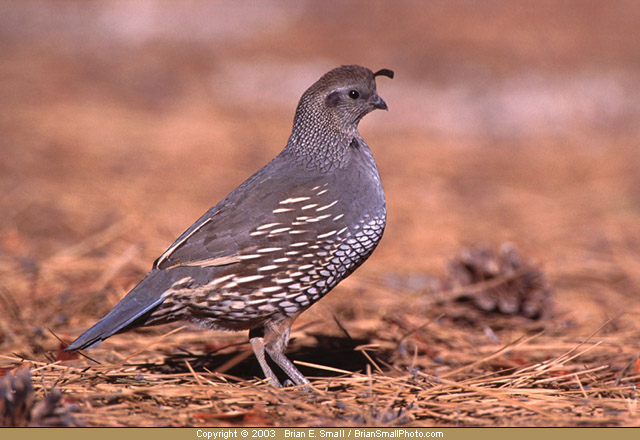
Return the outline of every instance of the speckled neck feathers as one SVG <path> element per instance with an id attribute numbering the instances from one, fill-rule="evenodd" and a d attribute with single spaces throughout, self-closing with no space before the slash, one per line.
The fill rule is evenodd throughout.
<path id="1" fill-rule="evenodd" d="M 356 66 L 342 66 L 327 73 L 309 88 L 300 99 L 295 115 L 292 132 L 284 152 L 285 155 L 293 155 L 296 162 L 302 164 L 307 169 L 325 172 L 344 167 L 349 161 L 352 145 L 365 145 L 358 131 L 358 124 L 364 116 L 375 109 L 386 109 L 386 103 L 377 95 L 374 73 L 364 67 Z"/>
<path id="2" fill-rule="evenodd" d="M 336 168 L 341 168 L 349 161 L 349 147 L 354 137 L 361 138 L 357 131 L 350 133 L 340 130 L 337 121 L 333 120 L 330 113 L 320 100 L 305 95 L 301 100 L 295 115 L 293 129 L 284 153 L 292 154 L 297 162 L 303 164 L 306 169 L 316 169 L 323 172 L 331 171 Z"/>

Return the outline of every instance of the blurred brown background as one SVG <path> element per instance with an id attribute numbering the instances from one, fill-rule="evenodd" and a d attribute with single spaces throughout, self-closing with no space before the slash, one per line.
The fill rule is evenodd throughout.
<path id="1" fill-rule="evenodd" d="M 416 293 L 446 272 L 447 262 L 464 248 L 485 244 L 495 249 L 507 240 L 543 269 L 555 293 L 553 319 L 541 325 L 559 334 L 584 338 L 611 318 L 610 330 L 620 342 L 638 344 L 640 335 L 640 48 L 640 3 L 635 1 L 352 1 L 348 2 L 214 1 L 28 1 L 0 3 L 0 352 L 19 352 L 39 359 L 58 345 L 46 327 L 71 340 L 113 306 L 148 270 L 153 260 L 196 218 L 274 156 L 286 143 L 297 101 L 305 89 L 327 71 L 341 64 L 360 64 L 373 69 L 390 68 L 396 71 L 395 80 L 379 79 L 378 88 L 391 110 L 367 116 L 360 127 L 378 162 L 387 195 L 389 216 L 385 237 L 371 259 L 355 275 L 300 319 L 302 323 L 350 308 L 344 320 L 353 328 L 375 328 L 380 317 L 393 310 L 415 310 Z M 433 318 L 426 307 L 414 322 Z M 517 325 L 507 335 L 519 335 Z"/>

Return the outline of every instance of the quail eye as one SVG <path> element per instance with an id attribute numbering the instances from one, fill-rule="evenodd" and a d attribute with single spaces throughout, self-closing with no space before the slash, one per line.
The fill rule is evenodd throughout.
<path id="1" fill-rule="evenodd" d="M 350 92 L 349 90 L 348 96 L 354 100 L 359 98 L 360 96 L 359 92 L 355 90 L 351 90 Z"/>

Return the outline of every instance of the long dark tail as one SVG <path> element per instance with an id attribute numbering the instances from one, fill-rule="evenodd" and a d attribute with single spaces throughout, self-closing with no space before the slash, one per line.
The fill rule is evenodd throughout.
<path id="1" fill-rule="evenodd" d="M 133 289 L 105 316 L 68 346 L 64 350 L 71 351 L 84 349 L 104 340 L 113 335 L 144 323 L 144 318 L 153 312 L 164 300 L 161 296 L 164 290 L 155 288 L 163 284 L 159 272 L 153 271 Z"/>

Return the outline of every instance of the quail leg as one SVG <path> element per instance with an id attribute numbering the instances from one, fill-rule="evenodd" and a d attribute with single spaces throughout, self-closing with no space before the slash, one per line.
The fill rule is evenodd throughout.
<path id="1" fill-rule="evenodd" d="M 290 333 L 290 328 L 293 318 L 279 323 L 270 323 L 264 326 L 266 343 L 264 347 L 271 358 L 289 377 L 296 385 L 305 385 L 309 383 L 308 379 L 303 375 L 285 355 L 284 352 L 288 344 Z"/>
<path id="2" fill-rule="evenodd" d="M 281 351 L 272 350 L 267 346 L 267 351 L 269 355 L 273 360 L 291 379 L 296 385 L 304 385 L 309 383 L 309 381 L 294 365 Z"/>
<path id="3" fill-rule="evenodd" d="M 277 388 L 282 386 L 277 377 L 269 366 L 266 360 L 265 355 L 264 332 L 262 328 L 258 328 L 256 329 L 251 329 L 249 334 L 250 344 L 266 378 L 270 379 L 270 384 Z"/>

